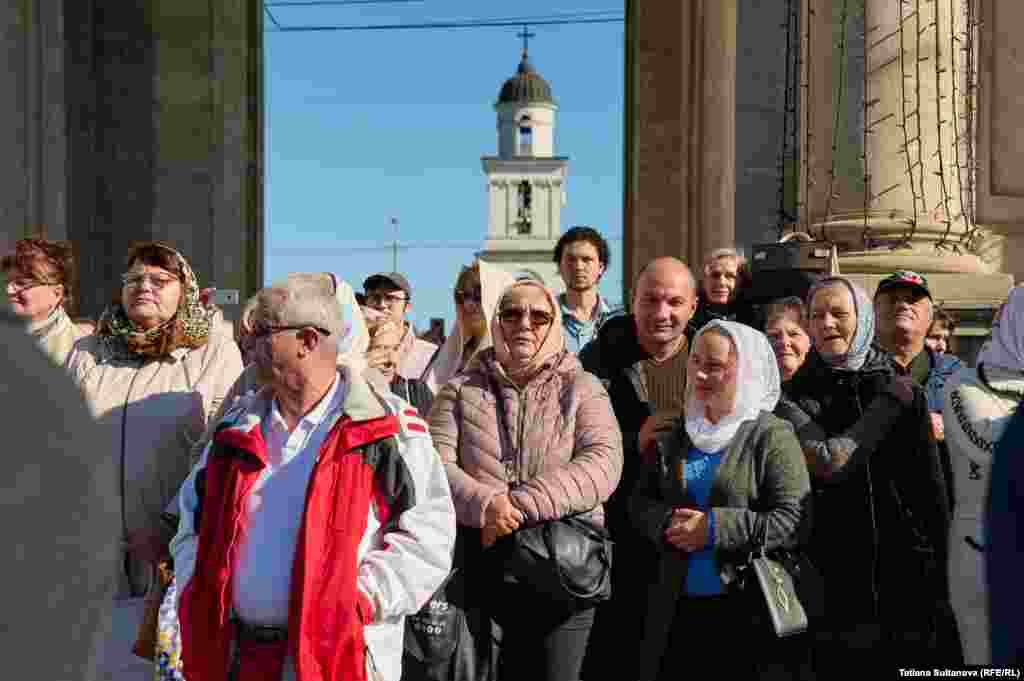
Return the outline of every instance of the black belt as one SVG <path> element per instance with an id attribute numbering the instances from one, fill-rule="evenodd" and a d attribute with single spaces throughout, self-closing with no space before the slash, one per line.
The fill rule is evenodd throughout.
<path id="1" fill-rule="evenodd" d="M 256 625 L 248 624 L 235 618 L 234 622 L 236 629 L 236 637 L 240 640 L 254 641 L 258 642 L 267 643 L 286 641 L 288 637 L 287 628 L 262 625 Z"/>

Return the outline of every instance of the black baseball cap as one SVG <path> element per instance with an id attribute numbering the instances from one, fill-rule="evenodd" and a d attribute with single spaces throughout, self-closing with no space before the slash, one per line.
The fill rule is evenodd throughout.
<path id="1" fill-rule="evenodd" d="M 908 287 L 913 289 L 930 299 L 932 298 L 926 278 L 922 274 L 907 270 L 899 270 L 881 281 L 876 290 L 875 296 L 885 291 L 900 287 Z"/>
<path id="2" fill-rule="evenodd" d="M 412 294 L 411 287 L 407 279 L 399 273 L 394 272 L 372 274 L 366 279 L 363 284 L 364 291 L 368 291 L 373 288 L 376 288 L 382 285 L 390 285 L 398 288 L 405 292 L 407 297 L 411 299 Z"/>

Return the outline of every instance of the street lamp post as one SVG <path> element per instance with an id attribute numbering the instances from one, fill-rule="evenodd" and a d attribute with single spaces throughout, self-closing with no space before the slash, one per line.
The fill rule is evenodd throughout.
<path id="1" fill-rule="evenodd" d="M 393 253 L 393 266 L 392 271 L 397 272 L 398 270 L 398 246 L 399 222 L 396 217 L 392 217 L 390 220 L 394 230 Z"/>

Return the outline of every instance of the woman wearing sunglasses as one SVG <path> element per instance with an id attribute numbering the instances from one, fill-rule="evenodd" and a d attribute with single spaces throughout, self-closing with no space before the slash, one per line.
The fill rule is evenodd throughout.
<path id="1" fill-rule="evenodd" d="M 463 535 L 484 548 L 520 529 L 580 513 L 600 527 L 604 522 L 603 505 L 619 482 L 622 468 L 622 438 L 606 391 L 598 379 L 583 370 L 575 355 L 565 350 L 560 308 L 553 294 L 535 280 L 517 280 L 500 297 L 489 325 L 494 347 L 481 351 L 465 370 L 440 389 L 429 418 L 430 431 L 445 466 Z M 527 583 L 510 581 L 510 575 L 489 573 L 487 555 L 467 548 L 466 573 L 481 584 L 479 595 L 488 601 L 483 605 L 503 630 L 499 678 L 547 681 L 576 681 L 593 621 L 593 607 L 573 613 L 566 612 Z"/>
<path id="2" fill-rule="evenodd" d="M 456 309 L 456 324 L 452 333 L 431 360 L 424 372 L 422 379 L 434 395 L 453 377 L 465 369 L 476 355 L 492 345 L 490 326 L 491 316 L 501 292 L 515 280 L 509 272 L 479 260 L 471 266 L 463 268 L 457 279 L 453 296 Z"/>

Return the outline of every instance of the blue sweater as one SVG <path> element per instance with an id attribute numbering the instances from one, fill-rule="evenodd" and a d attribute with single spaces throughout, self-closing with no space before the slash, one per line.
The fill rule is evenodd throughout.
<path id="1" fill-rule="evenodd" d="M 706 548 L 691 553 L 688 560 L 685 588 L 686 595 L 698 596 L 719 595 L 724 591 L 713 549 L 715 538 L 714 516 L 708 513 L 708 540 Z M 684 470 L 684 477 L 687 490 L 696 503 L 697 509 L 707 513 L 707 504 L 711 487 L 722 459 L 722 452 L 709 453 L 693 447 L 688 450 Z"/>

